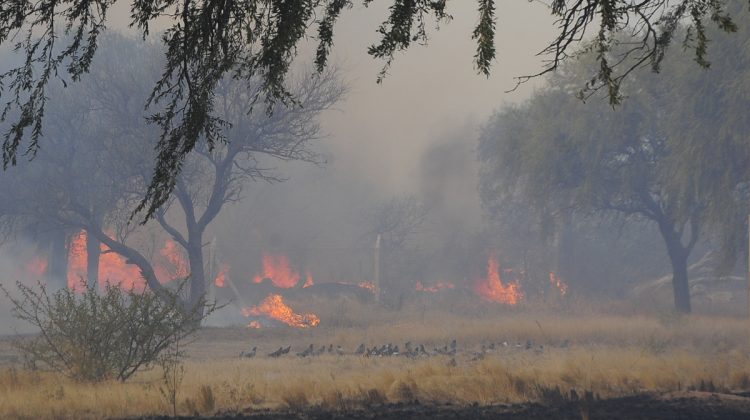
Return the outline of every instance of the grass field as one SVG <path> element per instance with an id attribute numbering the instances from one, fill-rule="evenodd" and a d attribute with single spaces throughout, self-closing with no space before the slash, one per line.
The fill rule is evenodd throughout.
<path id="1" fill-rule="evenodd" d="M 662 392 L 692 389 L 724 391 L 750 391 L 750 321 L 736 317 L 659 315 L 637 316 L 622 310 L 575 310 L 557 307 L 515 308 L 474 307 L 469 310 L 440 311 L 416 304 L 401 311 L 387 311 L 351 301 L 330 302 L 321 314 L 321 326 L 311 329 L 273 328 L 254 330 L 242 327 L 204 328 L 188 347 L 189 356 L 184 363 L 184 379 L 177 389 L 178 413 L 186 415 L 282 408 L 301 409 L 312 406 L 338 410 L 394 402 L 418 400 L 423 403 L 484 404 L 542 401 L 551 394 L 591 391 L 603 398 L 653 391 Z M 141 373 L 127 383 L 109 382 L 94 384 L 77 383 L 53 373 L 29 371 L 7 362 L 0 373 L 0 418 L 47 418 L 66 419 L 139 416 L 169 414 L 172 410 L 162 391 L 167 389 L 159 369 Z M 456 355 L 365 357 L 352 354 L 357 346 L 412 343 L 424 344 L 429 353 L 454 339 L 458 342 Z M 340 346 L 347 353 L 301 358 L 295 355 L 311 344 Z M 292 346 L 291 352 L 277 359 L 266 356 L 281 346 Z M 238 358 L 239 352 L 258 346 L 256 358 Z M 5 342 L 0 348 L 5 360 L 13 359 Z"/>

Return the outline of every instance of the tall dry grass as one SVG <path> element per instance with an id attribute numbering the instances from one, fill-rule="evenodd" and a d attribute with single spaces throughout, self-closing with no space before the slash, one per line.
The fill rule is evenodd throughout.
<path id="1" fill-rule="evenodd" d="M 541 400 L 549 389 L 590 390 L 604 397 L 651 391 L 671 391 L 709 384 L 719 390 L 750 390 L 750 323 L 746 319 L 693 316 L 626 316 L 612 312 L 594 315 L 585 312 L 520 309 L 474 308 L 450 313 L 416 305 L 397 312 L 378 310 L 372 306 L 346 302 L 321 312 L 322 326 L 311 330 L 223 328 L 205 328 L 189 347 L 190 356 L 185 365 L 185 377 L 178 394 L 180 414 L 201 414 L 269 408 L 301 409 L 311 405 L 340 409 L 416 399 L 425 403 L 507 403 Z M 77 383 L 51 373 L 30 372 L 17 367 L 6 367 L 0 374 L 0 418 L 98 418 L 169 414 L 171 410 L 160 394 L 160 372 L 144 372 L 128 383 L 108 382 L 97 384 Z M 429 350 L 456 338 L 459 350 L 454 363 L 448 355 L 413 360 L 405 357 L 368 358 L 351 355 L 327 355 L 302 359 L 293 355 L 311 344 L 340 345 L 350 352 L 360 344 L 424 343 Z M 480 360 L 473 360 L 483 344 L 509 342 Z M 277 360 L 264 356 L 282 345 L 292 345 L 292 353 Z M 239 359 L 238 353 L 258 345 L 258 356 L 254 359 Z M 534 340 L 534 349 L 516 348 L 515 343 Z"/>

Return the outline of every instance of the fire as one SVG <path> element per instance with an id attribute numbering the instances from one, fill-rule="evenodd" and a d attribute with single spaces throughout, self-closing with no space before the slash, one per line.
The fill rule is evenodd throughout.
<path id="1" fill-rule="evenodd" d="M 123 287 L 141 290 L 145 287 L 145 283 L 141 276 L 138 268 L 133 265 L 127 264 L 126 259 L 118 254 L 110 251 L 106 245 L 102 244 L 99 265 L 99 280 L 101 285 L 107 282 L 114 284 L 118 284 Z M 74 290 L 81 290 L 84 286 L 80 279 L 87 279 L 87 262 L 88 258 L 86 249 L 87 235 L 84 230 L 74 236 L 69 248 L 68 271 L 67 277 L 68 287 Z"/>
<path id="2" fill-rule="evenodd" d="M 167 277 L 176 278 L 186 278 L 189 274 L 189 264 L 174 240 L 168 239 L 163 247 L 159 252 L 162 257 L 164 257 L 171 269 L 171 274 Z"/>
<path id="3" fill-rule="evenodd" d="M 523 294 L 517 281 L 514 281 L 504 284 L 500 275 L 500 265 L 496 256 L 492 254 L 488 261 L 487 278 L 479 280 L 475 287 L 475 291 L 484 299 L 495 302 L 506 304 L 515 305 L 523 298 Z"/>
<path id="4" fill-rule="evenodd" d="M 37 278 L 41 278 L 46 272 L 48 267 L 48 262 L 45 258 L 37 256 L 27 263 L 26 268 L 26 272 Z"/>
<path id="5" fill-rule="evenodd" d="M 134 264 L 128 264 L 125 258 L 109 249 L 106 245 L 101 244 L 101 252 L 99 264 L 99 280 L 101 285 L 106 283 L 117 284 L 123 287 L 141 290 L 145 287 L 145 282 L 141 275 L 140 270 Z M 168 240 L 159 252 L 163 260 L 154 263 L 154 269 L 159 281 L 164 282 L 187 277 L 189 273 L 189 264 L 180 249 L 174 241 Z M 67 280 L 69 289 L 80 290 L 83 286 L 80 279 L 87 279 L 87 265 L 88 257 L 86 248 L 87 234 L 84 230 L 74 236 L 69 247 Z"/>
<path id="6" fill-rule="evenodd" d="M 359 287 L 367 290 L 372 293 L 376 293 L 376 287 L 374 283 L 372 282 L 367 281 L 363 281 L 358 284 Z"/>
<path id="7" fill-rule="evenodd" d="M 306 275 L 306 280 L 304 284 L 303 283 L 303 288 L 307 288 L 312 286 L 314 285 L 314 281 L 312 276 L 310 272 L 307 272 Z"/>
<path id="8" fill-rule="evenodd" d="M 298 314 L 294 312 L 292 308 L 285 304 L 281 295 L 275 294 L 271 294 L 266 298 L 257 306 L 249 308 L 243 308 L 242 312 L 244 316 L 264 316 L 284 323 L 290 326 L 300 328 L 305 328 L 317 326 L 321 320 L 314 314 Z M 257 327 L 253 326 L 252 328 L 256 328 L 261 325 L 256 322 Z"/>
<path id="9" fill-rule="evenodd" d="M 222 264 L 219 272 L 216 277 L 214 281 L 215 286 L 221 288 L 225 287 L 226 277 L 227 273 L 229 269 L 229 266 L 225 264 Z"/>
<path id="10" fill-rule="evenodd" d="M 299 273 L 291 268 L 289 260 L 285 255 L 278 255 L 276 256 L 264 253 L 262 261 L 263 270 L 261 274 L 257 275 L 253 278 L 253 283 L 260 283 L 269 278 L 275 286 L 281 288 L 292 288 L 297 285 L 301 277 Z"/>
<path id="11" fill-rule="evenodd" d="M 368 281 L 364 281 L 357 283 L 339 281 L 334 283 L 338 284 L 350 286 L 356 286 L 360 288 L 364 289 L 372 293 L 376 293 L 376 287 L 374 283 Z"/>
<path id="12" fill-rule="evenodd" d="M 445 290 L 455 289 L 455 284 L 448 282 L 439 282 L 431 286 L 424 286 L 421 281 L 417 281 L 415 288 L 416 291 L 434 293 L 436 293 L 440 291 Z"/>
<path id="13" fill-rule="evenodd" d="M 249 322 L 247 326 L 249 328 L 256 329 L 260 329 L 262 326 L 260 322 L 254 320 L 254 321 Z"/>
<path id="14" fill-rule="evenodd" d="M 554 272 L 550 272 L 549 275 L 550 284 L 554 287 L 559 291 L 561 296 L 565 296 L 568 291 L 568 285 Z"/>

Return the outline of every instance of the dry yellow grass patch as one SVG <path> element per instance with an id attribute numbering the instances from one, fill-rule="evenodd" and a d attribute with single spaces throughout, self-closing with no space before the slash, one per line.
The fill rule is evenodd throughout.
<path id="1" fill-rule="evenodd" d="M 370 324 L 357 327 L 322 327 L 311 330 L 274 329 L 255 331 L 242 328 L 205 329 L 190 347 L 191 357 L 186 361 L 184 381 L 178 395 L 180 413 L 187 414 L 278 407 L 295 408 L 316 405 L 337 409 L 417 399 L 422 402 L 487 404 L 539 400 L 549 388 L 591 390 L 603 396 L 623 395 L 646 391 L 667 391 L 690 388 L 703 381 L 721 389 L 748 389 L 750 385 L 750 323 L 744 319 L 700 317 L 675 318 L 571 315 L 567 316 L 504 313 L 500 312 L 479 318 L 433 312 L 407 313 L 369 313 Z M 0 375 L 0 418 L 93 418 L 169 414 L 170 409 L 158 389 L 161 385 L 159 371 L 144 372 L 128 383 L 79 384 L 53 374 L 6 368 Z M 410 342 L 427 344 L 428 350 L 456 338 L 460 348 L 454 367 L 449 356 L 439 356 L 414 360 L 403 357 L 372 358 L 330 355 L 301 359 L 293 355 L 311 343 L 340 345 L 350 352 L 363 341 L 367 345 Z M 487 354 L 483 360 L 471 360 L 482 344 L 505 341 L 513 343 L 530 339 L 545 346 L 544 351 L 516 349 L 513 345 Z M 275 360 L 264 356 L 282 345 L 293 345 L 291 354 Z M 238 359 L 238 352 L 259 345 L 257 359 Z M 567 339 L 573 344 L 566 349 L 559 345 Z"/>

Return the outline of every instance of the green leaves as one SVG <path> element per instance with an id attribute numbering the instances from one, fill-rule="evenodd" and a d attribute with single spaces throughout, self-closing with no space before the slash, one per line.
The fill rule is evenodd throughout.
<path id="1" fill-rule="evenodd" d="M 479 21 L 472 34 L 472 39 L 477 40 L 477 48 L 475 56 L 475 64 L 479 71 L 488 77 L 490 74 L 491 65 L 496 53 L 494 41 L 495 31 L 495 7 L 494 0 L 479 0 Z"/>
<path id="2" fill-rule="evenodd" d="M 146 104 L 153 114 L 148 120 L 161 130 L 153 176 L 146 196 L 137 209 L 147 221 L 169 199 L 185 159 L 201 141 L 210 149 L 224 140 L 221 129 L 233 123 L 216 117 L 214 100 L 218 82 L 227 76 L 248 83 L 259 77 L 264 81 L 253 102 L 263 101 L 269 115 L 277 103 L 287 106 L 299 106 L 298 99 L 285 87 L 290 67 L 297 56 L 297 47 L 313 27 L 317 28 L 318 44 L 313 64 L 320 73 L 325 68 L 334 42 L 334 27 L 342 12 L 356 3 L 352 0 L 130 0 L 131 27 L 137 28 L 144 38 L 150 34 L 150 25 L 158 19 L 173 23 L 162 35 L 166 65 Z M 0 2 L 0 44 L 6 44 L 18 34 L 22 34 L 14 49 L 24 58 L 22 64 L 0 75 L 0 122 L 10 121 L 3 138 L 3 166 L 15 165 L 19 153 L 33 157 L 40 146 L 48 83 L 65 72 L 76 82 L 88 71 L 97 50 L 99 36 L 104 32 L 109 7 L 118 0 L 15 0 Z M 599 28 L 589 48 L 598 52 L 599 70 L 591 83 L 584 84 L 579 96 L 584 99 L 604 87 L 612 104 L 620 102 L 622 83 L 633 70 L 649 64 L 657 71 L 678 23 L 689 17 L 694 31 L 684 44 L 694 50 L 697 63 L 708 67 L 704 19 L 709 18 L 720 29 L 731 33 L 737 27 L 724 9 L 727 0 L 681 0 L 676 3 L 659 0 L 633 2 L 622 0 L 554 0 L 550 11 L 557 19 L 558 34 L 542 52 L 550 60 L 537 75 L 519 77 L 519 83 L 556 70 L 586 39 L 592 24 Z M 426 25 L 433 20 L 436 25 L 450 20 L 446 0 L 390 0 L 389 15 L 377 29 L 380 40 L 367 49 L 370 55 L 385 62 L 376 82 L 384 80 L 397 52 L 406 50 L 414 43 L 427 44 L 429 37 Z M 478 21 L 471 35 L 476 44 L 474 63 L 479 73 L 488 76 L 496 56 L 496 4 L 494 0 L 476 0 L 479 14 Z M 635 42 L 617 55 L 612 53 L 613 44 L 622 33 L 632 34 Z M 361 5 L 368 6 L 373 0 L 362 0 Z"/>
<path id="3" fill-rule="evenodd" d="M 28 338 L 20 338 L 14 343 L 24 356 L 27 364 L 35 368 L 57 371 L 79 380 L 88 381 L 100 381 L 109 379 L 126 380 L 139 370 L 151 368 L 169 348 L 197 331 L 203 318 L 214 311 L 216 306 L 202 300 L 193 307 L 184 307 L 178 296 L 180 290 L 165 292 L 160 296 L 147 291 L 141 292 L 108 284 L 101 294 L 94 288 L 85 288 L 81 293 L 65 288 L 50 295 L 43 283 L 33 287 L 17 282 L 17 292 L 11 292 L 0 285 L 0 289 L 11 302 L 13 314 L 17 319 L 28 322 L 39 330 L 39 334 Z"/>

